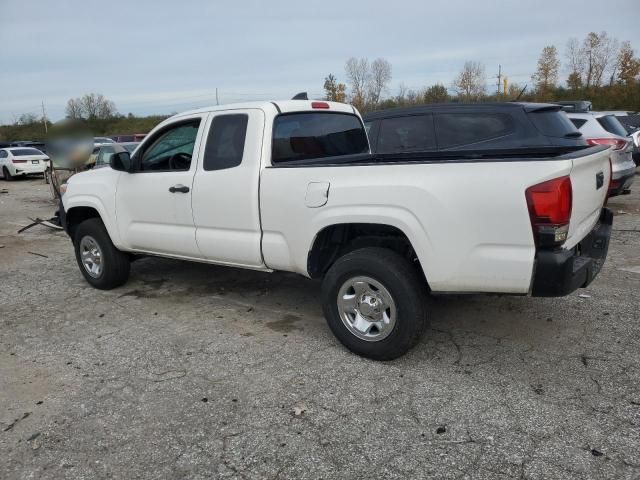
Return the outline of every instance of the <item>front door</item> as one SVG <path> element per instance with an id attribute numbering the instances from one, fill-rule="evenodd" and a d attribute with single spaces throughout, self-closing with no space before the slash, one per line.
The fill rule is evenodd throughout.
<path id="1" fill-rule="evenodd" d="M 179 119 L 155 132 L 140 146 L 132 160 L 134 172 L 122 174 L 117 186 L 116 201 L 117 223 L 123 242 L 131 249 L 145 252 L 197 258 L 201 256 L 195 240 L 195 229 L 191 207 L 193 179 L 197 166 L 200 140 L 204 123 L 203 115 L 197 115 Z"/>

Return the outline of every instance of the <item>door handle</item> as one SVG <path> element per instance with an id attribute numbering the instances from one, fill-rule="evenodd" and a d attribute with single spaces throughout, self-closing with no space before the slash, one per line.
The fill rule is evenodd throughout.
<path id="1" fill-rule="evenodd" d="M 187 193 L 190 191 L 189 187 L 185 186 L 181 184 L 177 184 L 169 188 L 169 192 L 174 193 L 178 192 L 183 193 Z"/>

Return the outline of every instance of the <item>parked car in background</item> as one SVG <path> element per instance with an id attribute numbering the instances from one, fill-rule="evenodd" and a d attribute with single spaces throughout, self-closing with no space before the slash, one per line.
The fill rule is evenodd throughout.
<path id="1" fill-rule="evenodd" d="M 438 104 L 385 110 L 366 114 L 364 118 L 371 146 L 372 152 L 386 154 L 414 152 L 453 152 L 468 151 L 476 157 L 480 155 L 495 155 L 495 150 L 509 150 L 522 156 L 527 150 L 539 152 L 541 147 L 568 151 L 588 145 L 558 104 L 509 103 L 465 104 Z"/>
<path id="2" fill-rule="evenodd" d="M 626 130 L 628 135 L 633 139 L 634 143 L 633 159 L 637 166 L 640 166 L 640 114 L 631 112 L 622 113 L 616 112 L 615 115 L 618 120 Z"/>
<path id="3" fill-rule="evenodd" d="M 146 134 L 128 134 L 126 135 L 117 135 L 113 137 L 112 137 L 115 142 L 120 143 L 141 142 L 146 136 Z"/>
<path id="4" fill-rule="evenodd" d="M 93 141 L 94 145 L 94 147 L 97 146 L 101 146 L 107 144 L 112 144 L 116 142 L 112 139 L 108 137 L 94 137 Z"/>
<path id="5" fill-rule="evenodd" d="M 33 148 L 37 149 L 46 154 L 47 153 L 46 149 L 46 145 L 44 142 L 34 141 L 13 141 L 15 142 L 11 142 L 10 146 L 13 147 L 26 147 Z"/>
<path id="6" fill-rule="evenodd" d="M 570 112 L 578 113 L 578 112 L 582 113 L 586 113 L 592 111 L 592 102 L 584 100 L 579 100 L 575 101 L 563 101 L 553 102 L 554 104 L 561 105 L 565 111 Z"/>
<path id="7" fill-rule="evenodd" d="M 14 177 L 38 174 L 45 176 L 45 172 L 49 165 L 49 157 L 39 150 L 27 147 L 12 147 L 0 149 L 0 169 L 5 180 L 10 181 L 14 179 Z"/>
<path id="8" fill-rule="evenodd" d="M 322 305 L 329 327 L 346 347 L 361 355 L 380 360 L 395 359 L 416 344 L 427 324 L 430 313 L 427 294 L 495 292 L 539 296 L 561 296 L 590 284 L 600 270 L 607 254 L 613 214 L 603 207 L 611 174 L 607 147 L 578 145 L 579 136 L 570 122 L 554 108 L 513 105 L 479 119 L 470 115 L 461 139 L 443 137 L 456 146 L 472 140 L 479 145 L 478 154 L 466 146 L 459 151 L 371 154 L 362 120 L 352 105 L 321 101 L 293 100 L 218 106 L 182 113 L 160 123 L 131 155 L 124 151 L 112 155 L 110 167 L 78 173 L 70 178 L 62 196 L 61 223 L 73 241 L 78 266 L 88 283 L 99 289 L 112 289 L 127 282 L 132 254 L 147 254 L 264 271 L 282 270 L 322 280 Z M 513 133 L 538 142 L 536 148 L 495 150 L 491 158 L 482 157 L 495 138 Z M 557 135 L 565 150 L 549 147 L 548 135 Z M 417 132 L 410 142 L 419 142 L 430 133 L 429 129 Z M 443 121 L 455 127 L 461 121 L 444 117 Z M 406 130 L 396 129 L 403 140 Z"/>
<path id="9" fill-rule="evenodd" d="M 586 141 L 591 145 L 606 145 L 611 147 L 610 159 L 612 166 L 612 179 L 610 187 L 610 196 L 614 196 L 629 192 L 634 179 L 636 166 L 632 157 L 633 147 L 633 140 L 627 136 L 627 132 L 614 115 L 596 112 L 588 113 L 568 113 L 569 117 L 574 124 L 583 134 Z"/>
<path id="10" fill-rule="evenodd" d="M 95 159 L 95 163 L 93 168 L 99 168 L 109 166 L 112 155 L 118 151 L 123 151 L 118 147 L 121 147 L 129 153 L 131 154 L 140 143 L 141 142 L 123 142 L 121 143 L 114 143 L 109 145 L 105 145 L 100 147 Z"/>

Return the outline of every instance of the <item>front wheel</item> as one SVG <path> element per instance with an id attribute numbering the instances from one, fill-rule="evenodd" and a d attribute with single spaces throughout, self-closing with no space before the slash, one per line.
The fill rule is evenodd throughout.
<path id="1" fill-rule="evenodd" d="M 336 337 L 351 351 L 362 356 L 377 360 L 390 360 L 403 355 L 416 344 L 427 325 L 426 298 L 426 286 L 414 266 L 402 256 L 388 249 L 372 247 L 355 250 L 338 259 L 330 268 L 323 281 L 323 310 L 329 326 Z"/>
<path id="2" fill-rule="evenodd" d="M 90 218 L 79 224 L 74 235 L 74 244 L 76 259 L 81 272 L 87 281 L 96 288 L 107 290 L 123 285 L 128 279 L 130 268 L 128 255 L 120 251 L 114 246 L 104 225 L 99 218 Z"/>

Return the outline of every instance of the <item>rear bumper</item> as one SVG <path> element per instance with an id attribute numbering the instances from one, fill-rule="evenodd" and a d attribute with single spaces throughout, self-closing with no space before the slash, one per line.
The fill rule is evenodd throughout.
<path id="1" fill-rule="evenodd" d="M 33 174 L 44 173 L 47 167 L 47 166 L 44 162 L 40 162 L 37 164 L 26 163 L 24 164 L 13 164 L 15 171 L 15 175 L 20 175 L 24 174 L 26 175 Z"/>
<path id="2" fill-rule="evenodd" d="M 607 256 L 613 215 L 610 210 L 603 208 L 598 223 L 586 237 L 577 245 L 569 250 L 562 249 L 546 251 L 540 251 L 536 252 L 535 270 L 531 292 L 531 296 L 555 297 L 567 295 L 579 288 L 583 288 L 589 285 L 598 274 Z"/>
<path id="3" fill-rule="evenodd" d="M 609 196 L 615 196 L 619 195 L 624 191 L 629 189 L 634 181 L 635 177 L 635 168 L 616 178 L 613 178 L 611 187 L 609 191 Z"/>

